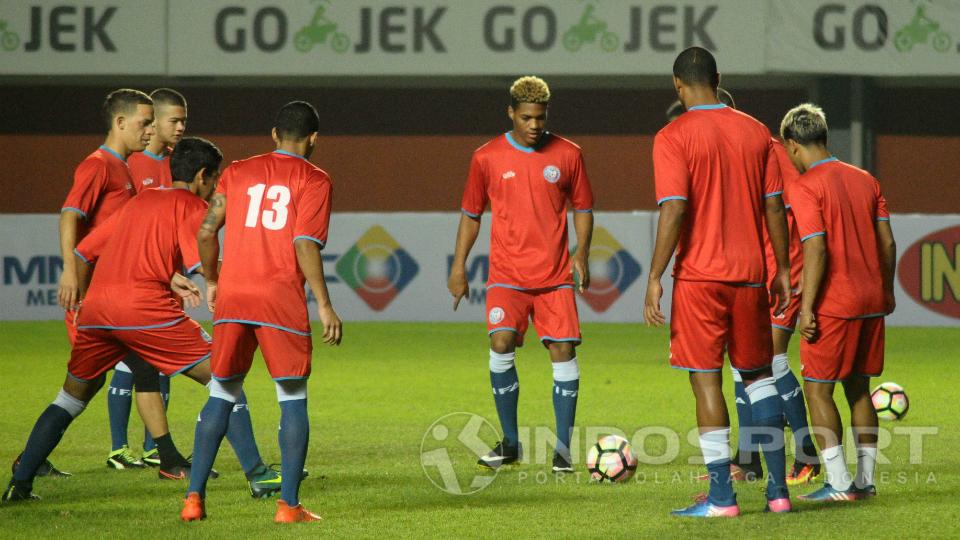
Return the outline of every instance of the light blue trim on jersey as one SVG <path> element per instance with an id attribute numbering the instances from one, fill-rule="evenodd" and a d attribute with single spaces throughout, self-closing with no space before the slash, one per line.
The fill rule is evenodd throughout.
<path id="1" fill-rule="evenodd" d="M 236 323 L 250 325 L 267 327 L 276 329 L 303 336 L 310 336 L 311 332 L 304 332 L 274 324 L 256 321 L 237 319 L 220 319 L 213 322 L 214 326 L 223 323 Z"/>
<path id="2" fill-rule="evenodd" d="M 771 192 L 773 193 L 768 193 L 764 195 L 764 198 L 771 198 L 777 196 L 781 196 L 783 193 L 782 189 L 781 191 Z"/>
<path id="3" fill-rule="evenodd" d="M 303 376 L 292 376 L 282 377 L 272 378 L 272 380 L 276 381 L 299 380 L 305 380 L 309 378 L 309 377 L 310 376 L 307 375 Z"/>
<path id="4" fill-rule="evenodd" d="M 78 256 L 86 265 L 91 265 L 92 263 L 86 258 L 85 258 L 75 247 L 73 251 L 76 256 Z"/>
<path id="5" fill-rule="evenodd" d="M 890 218 L 888 217 L 878 217 L 877 216 L 876 221 L 890 221 Z"/>
<path id="6" fill-rule="evenodd" d="M 735 286 L 753 288 L 761 288 L 765 286 L 765 284 L 763 283 L 739 282 L 741 283 L 734 283 L 731 285 Z"/>
<path id="7" fill-rule="evenodd" d="M 155 154 L 146 149 L 142 151 L 143 154 L 152 159 L 158 161 L 163 161 L 166 157 L 162 155 Z"/>
<path id="8" fill-rule="evenodd" d="M 701 110 L 716 110 L 726 108 L 728 106 L 722 103 L 718 103 L 716 104 L 700 105 L 691 107 L 687 109 L 688 111 Z"/>
<path id="9" fill-rule="evenodd" d="M 821 236 L 825 235 L 825 231 L 818 231 L 820 232 L 815 232 L 802 237 L 800 238 L 801 242 L 803 242 L 813 237 L 817 236 Z"/>
<path id="10" fill-rule="evenodd" d="M 587 209 L 581 210 L 574 208 L 574 212 L 577 213 L 593 213 L 593 209 Z"/>
<path id="11" fill-rule="evenodd" d="M 309 236 L 305 235 L 294 236 L 293 241 L 295 242 L 299 239 L 308 240 L 319 244 L 320 248 L 323 249 L 326 243 L 314 237 Z"/>
<path id="12" fill-rule="evenodd" d="M 572 289 L 574 285 L 569 285 L 565 284 L 552 287 L 536 288 L 525 288 L 513 285 L 497 283 L 486 286 L 487 290 L 494 288 L 506 288 L 508 289 L 526 292 L 531 291 L 546 291 L 551 290 L 564 289 L 568 288 Z"/>
<path id="13" fill-rule="evenodd" d="M 687 197 L 681 196 L 669 196 L 661 199 L 657 201 L 658 206 L 663 204 L 665 202 L 671 200 L 684 200 L 684 201 L 688 200 Z"/>
<path id="14" fill-rule="evenodd" d="M 481 215 L 482 214 L 474 214 L 470 212 L 463 208 L 461 208 L 461 212 L 469 217 L 473 219 L 480 219 Z"/>
<path id="15" fill-rule="evenodd" d="M 541 343 L 548 340 L 554 342 L 572 342 L 579 343 L 583 342 L 581 338 L 556 338 L 548 336 L 545 336 L 540 338 Z"/>
<path id="16" fill-rule="evenodd" d="M 786 331 L 792 333 L 796 332 L 794 328 L 788 327 L 781 325 L 775 324 L 771 324 L 771 327 Z"/>
<path id="17" fill-rule="evenodd" d="M 194 367 L 211 357 L 212 353 L 207 353 L 196 361 L 183 368 L 172 373 L 169 377 L 175 376 L 190 370 Z"/>
<path id="18" fill-rule="evenodd" d="M 815 162 L 810 165 L 807 169 L 808 171 L 816 167 L 825 163 L 837 161 L 839 161 L 837 157 L 832 156 L 828 157 L 830 158 L 826 158 Z"/>
<path id="19" fill-rule="evenodd" d="M 521 145 L 514 140 L 510 132 L 506 132 L 505 136 L 507 140 L 510 144 L 512 146 L 516 149 L 522 152 L 527 153 L 534 153 L 536 148 L 530 147 L 526 147 Z"/>
<path id="20" fill-rule="evenodd" d="M 519 335 L 519 331 L 515 328 L 511 327 L 499 327 L 501 328 L 496 328 L 491 330 L 488 332 L 488 336 L 501 331 L 511 331 Z"/>
<path id="21" fill-rule="evenodd" d="M 70 212 L 74 212 L 80 214 L 83 219 L 86 220 L 87 218 L 87 214 L 83 211 L 77 208 L 73 207 L 63 207 L 61 210 L 61 214 L 68 211 Z"/>
<path id="22" fill-rule="evenodd" d="M 283 150 L 278 149 L 273 152 L 274 153 L 292 157 L 301 158 L 299 159 L 307 160 L 304 156 L 291 152 Z"/>
<path id="23" fill-rule="evenodd" d="M 97 329 L 121 331 L 136 330 L 145 330 L 165 328 L 173 326 L 186 319 L 186 317 L 181 317 L 169 322 L 154 325 L 138 326 L 116 326 L 94 325 L 85 325 L 76 327 L 79 329 Z"/>
<path id="24" fill-rule="evenodd" d="M 705 373 L 720 372 L 722 368 L 712 369 L 703 369 L 689 368 L 671 365 L 670 367 L 674 369 L 690 372 L 700 372 Z"/>
<path id="25" fill-rule="evenodd" d="M 789 204 L 785 204 L 785 209 L 791 209 L 792 207 L 793 206 Z"/>
<path id="26" fill-rule="evenodd" d="M 192 266 L 188 269 L 186 271 L 187 274 L 192 274 L 196 272 L 198 268 L 200 268 L 202 264 L 203 263 L 199 262 Z"/>
<path id="27" fill-rule="evenodd" d="M 123 162 L 126 163 L 126 159 L 120 155 L 120 154 L 104 145 L 102 145 L 98 148 L 107 152 Z"/>

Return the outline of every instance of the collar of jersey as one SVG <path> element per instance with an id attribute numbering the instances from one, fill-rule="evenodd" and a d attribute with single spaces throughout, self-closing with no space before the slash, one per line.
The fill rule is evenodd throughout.
<path id="1" fill-rule="evenodd" d="M 831 156 L 828 158 L 826 158 L 815 162 L 810 165 L 807 169 L 808 170 L 812 169 L 816 167 L 825 163 L 837 161 L 839 160 L 835 156 Z"/>
<path id="2" fill-rule="evenodd" d="M 718 103 L 716 104 L 700 105 L 691 107 L 687 110 L 691 111 L 698 110 L 714 110 L 726 108 L 728 106 L 722 103 Z"/>
<path id="3" fill-rule="evenodd" d="M 155 154 L 145 149 L 142 153 L 148 157 L 157 161 L 161 161 L 163 160 L 165 156 Z"/>
<path id="4" fill-rule="evenodd" d="M 121 156 L 120 154 L 104 145 L 100 145 L 99 149 L 104 151 L 107 152 L 123 162 L 126 163 L 126 159 Z"/>
<path id="5" fill-rule="evenodd" d="M 520 151 L 526 153 L 532 153 L 541 148 L 545 145 L 550 134 L 550 133 L 545 131 L 537 145 L 533 147 L 525 147 L 516 142 L 513 138 L 511 132 L 506 132 L 504 135 L 511 146 Z"/>
<path id="6" fill-rule="evenodd" d="M 297 158 L 306 160 L 307 159 L 303 156 L 298 154 L 283 150 L 278 149 L 273 152 L 274 153 L 283 155 Z"/>

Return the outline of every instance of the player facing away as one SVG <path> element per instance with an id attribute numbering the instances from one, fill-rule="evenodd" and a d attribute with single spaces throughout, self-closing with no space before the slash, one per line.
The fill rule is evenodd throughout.
<path id="1" fill-rule="evenodd" d="M 673 66 L 673 83 L 687 112 L 658 132 L 654 145 L 655 189 L 661 211 L 643 311 L 648 324 L 659 326 L 667 322 L 660 308 L 662 275 L 676 250 L 671 328 L 670 359 L 672 367 L 687 371 L 695 397 L 701 448 L 710 476 L 710 496 L 686 508 L 674 511 L 674 515 L 697 517 L 738 516 L 739 510 L 730 475 L 729 419 L 721 387 L 724 350 L 728 353 L 733 366 L 741 372 L 751 407 L 754 443 L 760 445 L 768 466 L 767 509 L 776 513 L 791 509 L 785 478 L 781 399 L 770 370 L 772 356 L 762 232 L 765 219 L 777 260 L 776 278 L 770 291 L 777 300 L 777 314 L 786 307 L 789 291 L 788 243 L 781 180 L 769 130 L 756 120 L 717 101 L 719 78 L 714 57 L 706 50 L 695 46 L 680 53 Z"/>
<path id="2" fill-rule="evenodd" d="M 878 419 L 870 398 L 869 381 L 882 373 L 884 361 L 884 316 L 895 310 L 893 283 L 896 259 L 896 249 L 886 203 L 877 180 L 867 172 L 837 160 L 827 149 L 828 124 L 822 109 L 811 104 L 803 104 L 789 111 L 782 121 L 781 132 L 789 157 L 801 175 L 790 188 L 789 194 L 803 246 L 803 287 L 798 329 L 802 338 L 800 349 L 805 391 L 809 405 L 811 420 L 826 470 L 824 487 L 800 498 L 815 501 L 850 501 L 876 494 L 873 480 L 877 455 Z M 842 422 L 832 395 L 837 382 L 842 384 L 851 412 L 851 422 L 857 450 L 857 471 L 852 481 L 847 469 L 842 444 Z"/>
<path id="3" fill-rule="evenodd" d="M 131 352 L 168 376 L 183 373 L 205 385 L 210 379 L 210 342 L 201 326 L 185 315 L 180 300 L 170 288 L 179 267 L 199 268 L 195 231 L 204 214 L 206 200 L 215 189 L 221 155 L 210 142 L 195 139 L 181 152 L 180 145 L 173 155 L 174 189 L 149 191 L 131 201 L 113 217 L 83 240 L 76 250 L 76 257 L 82 261 L 98 261 L 98 269 L 89 283 L 77 321 L 78 330 L 62 390 L 36 421 L 14 475 L 3 495 L 4 502 L 38 498 L 30 492 L 36 470 L 59 443 L 66 429 L 102 387 L 106 372 Z M 189 463 L 178 453 L 166 428 L 163 404 L 156 389 L 144 393 L 149 400 L 138 401 L 142 418 L 156 439 L 161 459 L 161 477 L 184 478 L 189 472 Z M 260 462 L 248 416 L 231 418 L 230 429 L 243 444 L 235 447 L 242 463 Z M 81 270 L 79 279 L 81 293 L 89 275 Z M 180 296 L 191 296 L 181 283 L 178 289 Z M 195 301 L 199 303 L 199 292 L 194 286 Z M 176 171 L 186 172 L 181 178 Z"/>
<path id="4" fill-rule="evenodd" d="M 281 107 L 272 132 L 277 151 L 234 162 L 224 173 L 209 210 L 197 234 L 207 291 L 208 306 L 214 313 L 213 381 L 210 387 L 210 397 L 197 419 L 194 451 L 193 474 L 180 516 L 185 522 L 206 518 L 204 502 L 207 472 L 211 469 L 255 352 L 259 346 L 275 384 L 281 412 L 279 439 L 282 481 L 275 522 L 319 521 L 321 517 L 305 509 L 299 502 L 299 489 L 308 446 L 307 381 L 311 371 L 312 340 L 304 285 L 306 280 L 317 300 L 325 344 L 340 345 L 343 326 L 329 299 L 320 252 L 326 242 L 331 208 L 331 181 L 328 175 L 308 161 L 317 141 L 320 118 L 312 105 L 298 100 Z M 222 270 L 218 272 L 219 243 L 216 235 L 226 224 Z"/>
<path id="5" fill-rule="evenodd" d="M 167 88 L 159 88 L 150 93 L 154 108 L 154 133 L 145 149 L 131 154 L 126 160 L 136 193 L 148 189 L 173 186 L 169 160 L 173 148 L 183 137 L 187 119 L 187 106 L 185 98 L 177 91 Z M 124 361 L 116 365 L 109 386 L 107 401 L 112 447 L 107 459 L 107 465 L 116 469 L 122 469 L 147 465 L 155 467 L 160 465 L 159 454 L 148 430 L 144 428 L 143 457 L 138 459 L 129 448 L 127 433 L 132 401 L 134 375 Z M 166 407 L 169 403 L 170 379 L 160 374 L 159 387 Z M 139 369 L 150 370 L 149 364 L 140 362 Z"/>
<path id="6" fill-rule="evenodd" d="M 517 419 L 519 382 L 515 365 L 515 348 L 521 346 L 531 317 L 542 344 L 547 348 L 553 367 L 553 401 L 558 441 L 553 458 L 554 472 L 573 471 L 569 448 L 575 417 L 580 375 L 575 348 L 581 339 L 572 275 L 579 275 L 581 292 L 589 286 L 588 258 L 593 227 L 593 195 L 579 146 L 545 130 L 550 92 L 544 80 L 530 76 L 517 79 L 510 88 L 511 103 L 506 111 L 513 124 L 512 130 L 483 145 L 473 155 L 462 201 L 462 213 L 456 239 L 455 253 L 448 285 L 456 309 L 461 299 L 469 295 L 465 263 L 479 232 L 481 216 L 489 202 L 492 216 L 489 281 L 487 285 L 486 308 L 490 342 L 489 365 L 495 404 L 504 437 L 489 454 L 479 458 L 479 466 L 493 468 L 517 462 L 522 456 Z M 567 206 L 572 205 L 578 247 L 572 256 L 568 253 Z"/>

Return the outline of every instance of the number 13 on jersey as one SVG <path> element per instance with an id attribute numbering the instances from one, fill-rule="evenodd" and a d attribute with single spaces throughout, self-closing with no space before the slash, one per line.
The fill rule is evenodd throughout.
<path id="1" fill-rule="evenodd" d="M 282 185 L 273 185 L 268 188 L 266 184 L 261 184 L 252 185 L 247 191 L 250 199 L 245 223 L 245 227 L 256 228 L 259 221 L 266 228 L 270 230 L 280 230 L 285 227 L 288 216 L 288 207 L 291 197 L 289 188 Z M 261 210 L 265 193 L 267 201 L 272 201 L 270 208 Z"/>

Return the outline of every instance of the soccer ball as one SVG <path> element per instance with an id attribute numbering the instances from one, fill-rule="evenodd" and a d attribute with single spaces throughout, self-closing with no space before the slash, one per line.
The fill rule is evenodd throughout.
<path id="1" fill-rule="evenodd" d="M 629 442 L 622 437 L 615 435 L 608 435 L 599 439 L 597 443 L 590 447 L 587 453 L 586 465 L 592 479 L 601 482 L 607 481 L 612 482 L 625 482 L 635 473 L 637 465 L 637 459 L 633 454 Z"/>
<path id="2" fill-rule="evenodd" d="M 909 400 L 903 388 L 897 384 L 892 382 L 884 382 L 875 388 L 872 392 L 871 396 L 872 402 L 877 412 L 878 418 L 885 420 L 902 420 L 909 410 Z"/>

